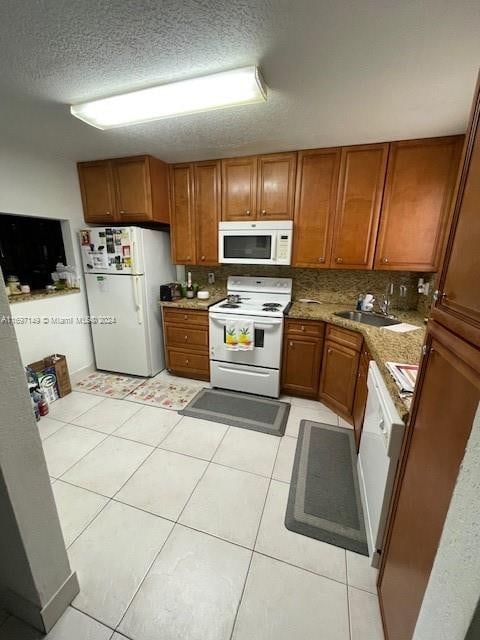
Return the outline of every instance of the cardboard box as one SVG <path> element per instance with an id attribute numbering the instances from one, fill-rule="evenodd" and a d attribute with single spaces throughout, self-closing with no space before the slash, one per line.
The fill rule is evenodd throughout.
<path id="1" fill-rule="evenodd" d="M 56 385 L 59 397 L 63 397 L 69 394 L 72 390 L 66 358 L 64 355 L 58 354 L 54 354 L 41 360 L 27 365 L 30 367 L 38 374 L 44 373 L 47 374 L 54 374 L 56 378 Z"/>

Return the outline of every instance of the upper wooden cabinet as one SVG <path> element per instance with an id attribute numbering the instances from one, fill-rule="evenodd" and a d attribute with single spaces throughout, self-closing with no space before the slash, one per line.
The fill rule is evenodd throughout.
<path id="1" fill-rule="evenodd" d="M 297 153 L 281 153 L 259 156 L 233 158 L 222 160 L 222 220 L 229 221 L 236 221 L 258 219 L 272 220 L 289 219 L 293 217 L 296 162 Z"/>
<path id="2" fill-rule="evenodd" d="M 109 224 L 127 222 L 148 222 L 169 223 L 168 188 L 168 167 L 163 161 L 149 156 L 136 156 L 134 157 L 79 163 L 78 169 L 85 221 L 96 224 Z"/>
<path id="3" fill-rule="evenodd" d="M 171 203 L 170 207 L 171 221 L 171 240 L 172 262 L 176 264 L 196 264 L 194 206 L 193 202 L 194 184 L 194 163 L 172 165 L 170 169 L 170 191 Z"/>
<path id="4" fill-rule="evenodd" d="M 214 265 L 218 263 L 218 225 L 220 217 L 220 161 L 206 161 L 204 162 L 172 165 L 170 171 L 171 215 L 172 261 L 176 264 L 191 264 Z"/>
<path id="5" fill-rule="evenodd" d="M 371 269 L 373 264 L 381 204 L 385 179 L 389 144 L 376 144 L 341 148 L 341 161 L 337 203 L 334 223 L 333 242 L 330 267 L 340 269 Z"/>
<path id="6" fill-rule="evenodd" d="M 455 184 L 463 136 L 446 137 L 396 142 L 391 144 L 375 259 L 375 269 L 430 271 L 437 271 L 443 247 L 449 211 Z"/>
<path id="7" fill-rule="evenodd" d="M 270 219 L 274 220 L 293 219 L 295 188 L 295 182 L 297 158 L 297 153 L 280 153 L 260 156 L 258 160 L 258 185 L 257 196 L 258 218 L 262 220 Z"/>
<path id="8" fill-rule="evenodd" d="M 330 266 L 331 245 L 341 153 L 341 149 L 319 149 L 315 150 L 299 151 L 298 160 L 294 222 L 293 266 L 303 267 L 326 268 Z"/>
<path id="9" fill-rule="evenodd" d="M 228 221 L 248 220 L 256 218 L 257 157 L 252 157 L 232 158 L 221 161 L 222 171 L 222 219 Z"/>
<path id="10" fill-rule="evenodd" d="M 197 263 L 205 265 L 216 265 L 218 261 L 218 226 L 220 218 L 221 204 L 221 168 L 219 160 L 194 163 L 194 209 L 196 253 Z"/>
<path id="11" fill-rule="evenodd" d="M 432 312 L 432 317 L 440 323 L 480 349 L 480 168 L 480 134 L 479 130 L 480 112 L 480 82 L 479 82 L 471 116 L 469 129 L 465 146 L 465 153 L 453 215 L 453 220 L 442 272 L 439 283 L 438 298 Z"/>

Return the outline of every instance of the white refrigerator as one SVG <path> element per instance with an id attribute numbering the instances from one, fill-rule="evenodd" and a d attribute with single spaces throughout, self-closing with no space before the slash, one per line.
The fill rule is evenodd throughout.
<path id="1" fill-rule="evenodd" d="M 137 227 L 98 227 L 79 231 L 81 253 L 86 285 L 96 365 L 97 369 L 140 376 L 153 376 L 165 367 L 161 313 L 159 305 L 159 285 L 175 280 L 175 267 L 171 264 L 170 249 L 170 238 L 168 232 L 145 229 Z"/>

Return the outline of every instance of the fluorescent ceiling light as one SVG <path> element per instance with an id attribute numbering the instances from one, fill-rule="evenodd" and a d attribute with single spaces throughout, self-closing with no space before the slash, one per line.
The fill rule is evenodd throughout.
<path id="1" fill-rule="evenodd" d="M 107 129 L 181 115 L 213 110 L 238 105 L 265 102 L 267 94 L 266 87 L 256 66 L 252 66 L 135 91 L 79 104 L 70 106 L 71 114 L 96 128 Z"/>

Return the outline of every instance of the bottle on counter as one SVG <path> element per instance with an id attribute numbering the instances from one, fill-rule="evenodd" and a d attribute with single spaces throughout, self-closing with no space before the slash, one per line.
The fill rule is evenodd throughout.
<path id="1" fill-rule="evenodd" d="M 192 276 L 191 272 L 188 272 L 187 276 L 186 297 L 186 298 L 191 299 L 195 298 L 194 297 L 194 288 L 192 282 Z"/>

